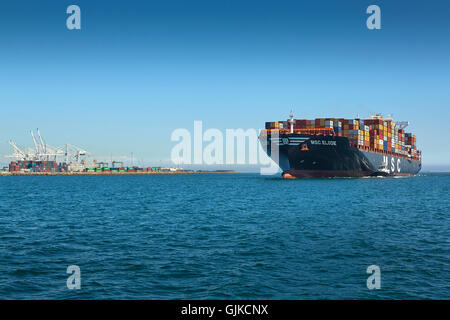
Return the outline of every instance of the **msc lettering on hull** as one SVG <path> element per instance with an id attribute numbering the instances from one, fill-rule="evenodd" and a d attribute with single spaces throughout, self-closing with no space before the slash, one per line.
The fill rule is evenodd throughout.
<path id="1" fill-rule="evenodd" d="M 400 167 L 401 161 L 398 157 L 396 162 L 394 157 L 392 157 L 384 156 L 383 161 L 383 165 L 388 168 L 389 168 L 390 173 L 394 173 L 397 170 L 398 173 L 400 173 L 401 169 Z"/>

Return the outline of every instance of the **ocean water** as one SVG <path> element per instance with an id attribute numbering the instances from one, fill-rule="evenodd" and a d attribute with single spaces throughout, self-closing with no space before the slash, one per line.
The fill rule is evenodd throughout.
<path id="1" fill-rule="evenodd" d="M 450 174 L 426 174 L 405 178 L 330 179 L 289 180 L 252 174 L 203 174 L 168 176 L 69 176 L 47 177 L 0 177 L 0 299 L 450 299 Z M 66 285 L 69 265 L 78 265 L 81 271 L 81 290 L 69 290 Z M 367 289 L 367 268 L 376 264 L 381 270 L 381 289 Z"/>

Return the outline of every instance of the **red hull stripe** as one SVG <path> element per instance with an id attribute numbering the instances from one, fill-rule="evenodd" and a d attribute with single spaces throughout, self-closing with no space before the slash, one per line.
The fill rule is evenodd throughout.
<path id="1" fill-rule="evenodd" d="M 371 176 L 374 172 L 366 171 L 346 171 L 324 170 L 289 170 L 283 173 L 283 178 L 319 178 L 340 177 L 362 177 Z M 406 173 L 394 173 L 393 176 L 411 176 L 414 174 Z"/>

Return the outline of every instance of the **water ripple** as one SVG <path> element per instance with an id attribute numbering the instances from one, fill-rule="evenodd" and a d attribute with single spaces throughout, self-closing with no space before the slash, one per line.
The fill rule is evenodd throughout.
<path id="1" fill-rule="evenodd" d="M 450 199 L 450 175 L 423 174 L 417 177 L 401 179 L 332 179 L 286 180 L 249 174 L 236 175 L 24 177 L 0 177 L 0 299 L 308 299 L 450 299 Z M 373 264 L 380 266 L 382 274 L 382 289 L 370 291 L 366 288 L 367 267 Z M 66 267 L 77 264 L 81 268 L 82 290 L 68 290 Z"/>

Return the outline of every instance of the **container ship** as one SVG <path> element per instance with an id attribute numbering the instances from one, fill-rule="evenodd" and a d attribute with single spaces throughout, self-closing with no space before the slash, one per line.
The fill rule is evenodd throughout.
<path id="1" fill-rule="evenodd" d="M 416 135 L 404 132 L 409 122 L 395 122 L 389 117 L 385 118 L 381 115 L 374 115 L 367 119 L 317 118 L 313 120 L 295 119 L 292 112 L 288 121 L 266 122 L 265 129 L 260 132 L 260 143 L 265 151 L 280 167 L 284 178 L 366 177 L 375 176 L 409 176 L 416 175 L 421 169 L 421 151 L 417 150 L 416 143 Z"/>

